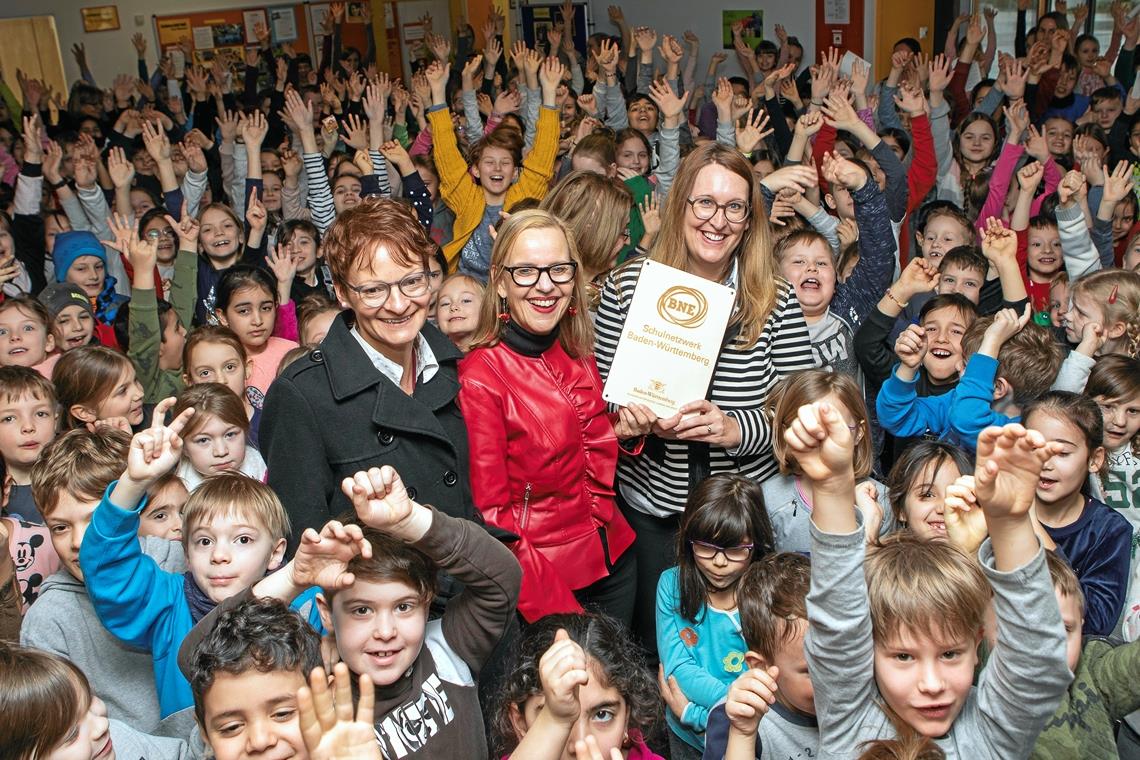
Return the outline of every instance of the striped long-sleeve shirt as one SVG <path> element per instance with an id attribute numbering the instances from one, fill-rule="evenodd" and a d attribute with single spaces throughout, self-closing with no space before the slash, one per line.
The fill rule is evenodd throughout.
<path id="1" fill-rule="evenodd" d="M 721 350 L 714 372 L 710 400 L 740 424 L 741 442 L 735 451 L 711 446 L 709 460 L 710 474 L 731 472 L 762 481 L 775 474 L 777 467 L 772 454 L 772 429 L 762 408 L 772 387 L 779 379 L 815 366 L 805 319 L 792 287 L 780 278 L 775 306 L 769 315 L 755 344 L 743 349 L 731 343 Z M 640 456 L 620 458 L 617 472 L 620 488 L 637 493 L 636 503 L 660 517 L 683 511 L 689 492 L 689 446 L 685 441 L 661 440 L 659 446 L 648 446 Z M 603 379 L 608 375 L 643 262 L 637 258 L 611 273 L 604 287 L 596 319 L 596 361 Z"/>

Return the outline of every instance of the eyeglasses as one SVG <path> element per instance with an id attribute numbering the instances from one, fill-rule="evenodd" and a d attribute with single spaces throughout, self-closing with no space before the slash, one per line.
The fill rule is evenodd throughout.
<path id="1" fill-rule="evenodd" d="M 754 548 L 754 544 L 746 544 L 733 547 L 721 547 L 713 544 L 695 540 L 690 540 L 689 542 L 696 557 L 701 559 L 712 560 L 719 554 L 723 554 L 726 560 L 733 562 L 745 561 L 749 558 Z"/>
<path id="2" fill-rule="evenodd" d="M 347 285 L 348 288 L 358 295 L 365 306 L 376 308 L 383 306 L 390 296 L 392 286 L 397 286 L 402 294 L 409 298 L 416 298 L 425 294 L 429 291 L 429 275 L 425 272 L 418 272 L 407 276 L 395 283 L 387 283 L 383 282 L 362 286 Z"/>
<path id="3" fill-rule="evenodd" d="M 713 198 L 706 196 L 687 199 L 687 203 L 691 206 L 695 216 L 702 221 L 712 219 L 719 211 L 723 211 L 726 220 L 732 223 L 740 223 L 746 220 L 750 212 L 750 207 L 748 203 L 738 200 L 730 201 L 725 204 L 719 204 Z"/>
<path id="4" fill-rule="evenodd" d="M 530 265 L 525 265 L 502 268 L 509 273 L 516 286 L 529 287 L 535 285 L 545 272 L 553 284 L 564 284 L 572 282 L 575 277 L 578 264 L 574 262 L 566 262 L 544 267 L 538 267 Z"/>
<path id="5" fill-rule="evenodd" d="M 172 238 L 176 235 L 173 229 L 168 227 L 168 228 L 148 230 L 145 234 L 146 238 L 151 241 L 156 241 L 162 238 Z"/>

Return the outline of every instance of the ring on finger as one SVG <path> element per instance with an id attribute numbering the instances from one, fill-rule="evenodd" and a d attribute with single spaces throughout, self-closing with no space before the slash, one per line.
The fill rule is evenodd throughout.
<path id="1" fill-rule="evenodd" d="M 713 434 L 713 429 L 710 423 L 706 425 L 707 430 L 709 435 Z"/>

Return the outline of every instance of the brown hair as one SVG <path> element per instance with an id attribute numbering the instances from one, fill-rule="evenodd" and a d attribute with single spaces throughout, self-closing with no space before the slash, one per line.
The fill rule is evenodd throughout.
<path id="1" fill-rule="evenodd" d="M 35 319 L 41 323 L 50 336 L 53 322 L 51 315 L 46 306 L 37 299 L 26 295 L 7 296 L 0 303 L 0 314 L 13 309 L 19 309 L 27 316 Z"/>
<path id="2" fill-rule="evenodd" d="M 960 549 L 947 542 L 926 541 L 907 531 L 900 531 L 884 537 L 878 546 L 867 552 L 865 570 L 875 643 L 881 644 L 893 639 L 903 628 L 932 637 L 938 634 L 954 639 L 973 638 L 981 631 L 991 595 L 991 588 L 978 563 Z"/>
<path id="3" fill-rule="evenodd" d="M 873 464 L 872 443 L 867 421 L 867 412 L 862 392 L 852 378 L 844 374 L 812 369 L 798 372 L 779 381 L 770 392 L 765 407 L 772 421 L 773 433 L 772 452 L 783 474 L 794 474 L 798 469 L 794 456 L 788 449 L 783 437 L 783 430 L 791 424 L 801 406 L 819 401 L 829 394 L 837 396 L 856 421 L 857 429 L 853 434 L 857 437 L 854 454 L 854 472 L 856 479 L 870 476 Z"/>
<path id="4" fill-rule="evenodd" d="M 101 426 L 95 433 L 82 428 L 65 433 L 46 447 L 31 469 L 31 486 L 33 498 L 42 515 L 47 519 L 58 504 L 59 493 L 65 491 L 80 500 L 98 500 L 111 482 L 118 478 L 125 467 L 132 436 L 122 431 Z"/>
<path id="5" fill-rule="evenodd" d="M 232 520 L 239 519 L 251 519 L 266 530 L 273 540 L 288 539 L 291 531 L 289 518 L 275 492 L 267 485 L 242 473 L 229 471 L 208 477 L 190 495 L 183 509 L 182 545 L 187 549 L 196 526 L 216 518 Z"/>
<path id="6" fill-rule="evenodd" d="M 596 160 L 605 167 L 610 167 L 616 164 L 616 144 L 612 136 L 602 133 L 591 133 L 578 142 L 571 154 L 571 158 L 580 156 L 592 158 Z"/>
<path id="7" fill-rule="evenodd" d="M 517 242 L 523 233 L 533 230 L 558 229 L 566 239 L 570 260 L 579 264 L 574 280 L 571 303 L 576 309 L 567 309 L 560 321 L 559 341 L 569 355 L 576 358 L 591 355 L 593 351 L 593 325 L 586 306 L 585 279 L 573 234 L 560 219 L 548 211 L 536 209 L 513 213 L 503 224 L 494 243 L 491 257 L 487 296 L 483 299 L 478 326 L 472 339 L 471 348 L 488 347 L 498 344 L 505 323 L 497 317 L 502 307 L 495 286 L 511 277 L 504 268 Z"/>
<path id="8" fill-rule="evenodd" d="M 345 523 L 359 525 L 365 539 L 369 541 L 373 550 L 371 559 L 358 555 L 349 560 L 347 569 L 357 581 L 376 582 L 399 581 L 411 586 L 423 600 L 428 601 L 437 594 L 437 577 L 439 568 L 433 560 L 415 548 L 384 533 L 364 525 L 355 515 Z M 337 592 L 327 588 L 324 592 L 330 604 Z"/>
<path id="9" fill-rule="evenodd" d="M 43 650 L 11 644 L 0 645 L 0 736 L 4 736 L 3 757 L 7 760 L 34 760 L 48 756 L 52 750 L 64 742 L 74 728 L 86 715 L 92 699 L 89 683 L 81 670 L 65 658 Z"/>
<path id="10" fill-rule="evenodd" d="M 16 366 L 0 366 L 0 396 L 6 403 L 12 403 L 26 396 L 31 396 L 38 400 L 49 402 L 55 406 L 57 402 L 55 388 L 53 384 L 37 371 L 28 367 Z"/>
<path id="11" fill-rule="evenodd" d="M 588 280 L 611 269 L 615 262 L 615 246 L 628 226 L 632 201 L 632 194 L 620 181 L 585 171 L 576 171 L 567 175 L 541 202 L 540 208 L 553 213 L 573 231 L 578 253 L 585 271 L 584 276 Z"/>
<path id="12" fill-rule="evenodd" d="M 471 146 L 468 163 L 471 167 L 477 164 L 486 148 L 497 148 L 509 152 L 517 169 L 521 168 L 523 158 L 524 140 L 523 135 L 509 126 L 499 125 Z"/>
<path id="13" fill-rule="evenodd" d="M 1128 400 L 1140 398 L 1140 359 L 1118 354 L 1108 354 L 1098 358 L 1088 378 L 1084 392 L 1090 398 L 1102 397 L 1108 400 L 1124 399 Z M 1131 441 L 1131 449 L 1134 455 L 1140 455 L 1140 433 Z"/>
<path id="14" fill-rule="evenodd" d="M 778 650 L 792 640 L 807 620 L 806 597 L 810 588 L 810 563 L 807 557 L 799 553 L 783 552 L 769 555 L 752 563 L 740 579 L 736 594 L 742 633 L 747 647 L 764 657 L 767 663 L 771 665 Z"/>
<path id="15" fill-rule="evenodd" d="M 736 310 L 731 320 L 741 327 L 735 345 L 751 348 L 758 341 L 766 321 L 775 306 L 778 292 L 790 286 L 778 275 L 773 257 L 767 213 L 758 181 L 746 159 L 736 150 L 711 142 L 696 147 L 681 163 L 661 214 L 662 226 L 650 255 L 653 260 L 689 272 L 691 265 L 685 238 L 685 229 L 690 211 L 688 200 L 699 173 L 709 165 L 717 165 L 745 180 L 748 188 L 747 199 L 751 208 L 751 216 L 734 253 L 738 264 Z"/>
<path id="16" fill-rule="evenodd" d="M 299 336 L 304 334 L 306 327 L 310 321 L 323 314 L 330 312 L 339 313 L 343 309 L 322 293 L 316 292 L 306 296 L 297 304 L 296 309 Z"/>
<path id="17" fill-rule="evenodd" d="M 71 413 L 72 406 L 93 407 L 112 393 L 124 371 L 129 368 L 133 371 L 133 363 L 123 354 L 103 346 L 91 345 L 80 347 L 64 353 L 56 365 L 53 375 L 57 398 L 62 408 L 66 428 L 80 427 L 84 423 Z"/>
<path id="18" fill-rule="evenodd" d="M 246 415 L 243 402 L 228 386 L 215 382 L 210 382 L 190 385 L 179 394 L 177 401 L 171 412 L 172 419 L 177 417 L 185 410 L 192 407 L 194 412 L 183 431 L 183 438 L 188 439 L 202 427 L 209 416 L 215 416 L 222 421 L 239 428 L 247 435 L 249 431 L 249 421 Z"/>
<path id="19" fill-rule="evenodd" d="M 1060 592 L 1061 596 L 1074 598 L 1078 600 L 1081 612 L 1083 616 L 1086 606 L 1086 600 L 1077 576 L 1070 564 L 1054 551 L 1046 550 L 1045 555 L 1052 585 Z"/>
<path id="20" fill-rule="evenodd" d="M 1019 406 L 1030 402 L 1047 393 L 1055 380 L 1063 359 L 1061 349 L 1048 329 L 1030 321 L 1002 345 L 997 356 L 998 366 L 997 375 L 1005 379 L 1012 388 L 1013 399 Z M 994 321 L 993 315 L 978 318 L 968 329 L 962 339 L 963 355 L 972 356 L 979 348 L 986 330 Z"/>
<path id="21" fill-rule="evenodd" d="M 219 325 L 203 325 L 191 331 L 185 341 L 182 358 L 183 378 L 189 386 L 194 383 L 190 374 L 193 351 L 199 345 L 205 343 L 213 343 L 226 345 L 234 349 L 244 366 L 248 361 L 248 355 L 238 336 L 230 328 Z"/>
<path id="22" fill-rule="evenodd" d="M 425 273 L 429 271 L 429 261 L 436 247 L 427 236 L 414 211 L 409 205 L 387 198 L 375 199 L 369 198 L 354 207 L 341 212 L 322 240 L 322 250 L 334 280 L 339 287 L 345 288 L 348 284 L 348 275 L 353 268 L 371 269 L 374 254 L 382 246 L 397 265 L 411 268 L 420 267 Z"/>
<path id="23" fill-rule="evenodd" d="M 888 717 L 897 735 L 895 738 L 874 740 L 864 742 L 858 760 L 945 760 L 945 754 L 931 738 L 921 734 L 903 720 L 886 703 L 880 703 L 880 707 Z"/>

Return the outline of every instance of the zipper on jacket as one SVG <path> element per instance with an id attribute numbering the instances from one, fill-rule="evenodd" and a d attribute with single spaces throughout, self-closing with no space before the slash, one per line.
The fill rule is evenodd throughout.
<path id="1" fill-rule="evenodd" d="M 521 526 L 524 531 L 527 525 L 529 508 L 529 500 L 532 489 L 532 484 L 528 482 L 525 487 Z"/>

